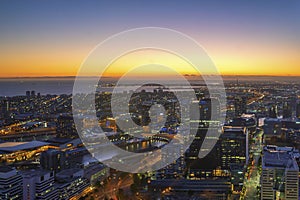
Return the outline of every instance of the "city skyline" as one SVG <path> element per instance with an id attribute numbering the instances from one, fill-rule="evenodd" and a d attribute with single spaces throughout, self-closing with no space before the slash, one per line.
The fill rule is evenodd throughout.
<path id="1" fill-rule="evenodd" d="M 300 142 L 300 82 L 288 82 L 282 79 L 257 82 L 253 80 L 225 81 L 227 103 L 225 110 L 215 105 L 221 98 L 209 97 L 207 88 L 193 86 L 198 99 L 190 101 L 192 110 L 189 119 L 190 128 L 197 134 L 187 150 L 180 150 L 179 145 L 180 126 L 184 126 L 178 114 L 182 106 L 173 92 L 156 85 L 134 93 L 129 104 L 129 110 L 136 125 L 127 131 L 126 115 L 120 118 L 113 115 L 109 104 L 112 100 L 112 93 L 106 91 L 97 93 L 95 97 L 97 118 L 96 122 L 106 133 L 108 140 L 118 147 L 137 155 L 123 157 L 108 148 L 107 144 L 94 128 L 90 117 L 84 118 L 72 113 L 72 101 L 74 94 L 55 94 L 44 93 L 42 89 L 53 89 L 54 85 L 40 85 L 37 80 L 34 84 L 24 85 L 27 91 L 17 96 L 1 96 L 0 135 L 1 139 L 0 146 L 1 153 L 0 178 L 7 192 L 0 191 L 0 196 L 7 195 L 21 199 L 38 199 L 33 196 L 39 195 L 45 199 L 137 199 L 159 199 L 164 198 L 199 199 L 274 199 L 275 197 L 295 199 L 299 196 L 299 172 L 300 156 L 299 152 Z M 143 173 L 128 173 L 128 168 L 115 169 L 105 166 L 97 161 L 108 158 L 112 155 L 111 161 L 116 164 L 122 164 L 141 158 L 141 162 L 130 165 L 130 170 L 137 167 L 146 159 L 140 157 L 144 151 L 155 151 L 165 148 L 161 156 L 161 161 L 167 161 L 169 156 L 182 156 L 164 168 Z M 203 149 L 204 137 L 217 143 L 206 156 L 200 159 L 196 156 Z M 82 120 L 79 125 L 85 128 L 84 137 L 76 130 L 75 120 Z M 166 109 L 167 118 L 154 114 L 163 107 Z M 208 130 L 221 133 L 219 139 L 208 136 Z M 227 117 L 222 120 L 212 120 L 212 113 Z M 140 138 L 129 133 L 139 131 L 139 126 L 143 127 Z M 123 99 L 116 98 L 119 106 Z M 151 158 L 149 163 L 160 161 Z M 39 85 L 39 88 L 33 89 L 33 85 Z M 109 82 L 110 87 L 114 87 L 113 82 Z M 9 187 L 6 182 L 14 182 Z M 85 98 L 90 96 L 79 94 Z M 39 187 L 47 183 L 47 187 Z M 166 120 L 164 125 L 159 122 Z M 274 173 L 278 178 L 273 178 Z M 186 98 L 188 93 L 184 92 Z"/>
<path id="2" fill-rule="evenodd" d="M 263 0 L 243 1 L 239 0 L 183 1 L 136 0 L 126 1 L 90 0 L 61 1 L 11 0 L 0 3 L 0 199 L 17 200 L 209 200 L 293 200 L 300 199 L 300 45 L 300 0 L 285 1 Z"/>

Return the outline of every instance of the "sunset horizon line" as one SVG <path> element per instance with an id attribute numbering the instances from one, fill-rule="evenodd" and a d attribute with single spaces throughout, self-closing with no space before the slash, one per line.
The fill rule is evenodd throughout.
<path id="1" fill-rule="evenodd" d="M 0 79 L 17 79 L 36 78 L 77 78 L 75 77 L 90 78 L 97 77 L 99 76 L 91 75 L 84 76 L 68 75 L 45 75 L 43 76 L 0 76 Z M 287 74 L 283 75 L 277 74 L 219 74 L 220 76 L 225 77 L 300 77 L 300 74 Z M 118 78 L 123 77 L 119 75 L 113 76 L 115 75 L 109 75 L 107 76 L 102 76 L 102 78 Z M 199 75 L 191 74 L 183 74 L 183 76 L 188 77 L 199 77 Z M 147 76 L 141 75 L 143 76 L 136 75 L 131 77 L 137 77 L 135 76 L 141 77 L 158 76 L 156 75 L 145 75 Z M 204 74 L 207 76 L 211 75 L 213 74 Z"/>

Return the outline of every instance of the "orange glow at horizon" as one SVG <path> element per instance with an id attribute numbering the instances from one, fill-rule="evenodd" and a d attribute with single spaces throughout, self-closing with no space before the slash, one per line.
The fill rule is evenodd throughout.
<path id="1" fill-rule="evenodd" d="M 274 49 L 271 53 L 269 47 L 261 48 L 259 52 L 255 47 L 251 47 L 252 51 L 240 51 L 225 48 L 224 44 L 219 46 L 215 45 L 211 46 L 205 44 L 208 53 L 218 69 L 221 75 L 260 75 L 287 76 L 291 75 L 296 76 L 300 76 L 300 60 L 296 50 L 287 48 L 279 50 Z M 22 49 L 15 50 L 15 48 L 8 49 L 7 52 L 1 52 L 0 57 L 1 62 L 0 64 L 1 70 L 0 77 L 28 77 L 51 76 L 76 76 L 81 64 L 91 48 L 91 46 L 84 46 L 79 49 L 60 48 L 59 51 L 53 46 L 50 45 L 49 47 L 41 50 L 34 48 L 28 50 Z M 121 76 L 131 65 L 146 64 L 145 59 L 150 63 L 164 63 L 176 68 L 183 74 L 194 74 L 195 70 L 183 60 L 176 56 L 166 53 L 156 53 L 148 51 L 141 51 L 120 58 L 110 66 L 110 70 L 106 70 L 106 76 Z M 92 72 L 86 76 L 94 76 L 96 75 Z M 154 56 L 156 60 L 151 60 Z"/>
<path id="2" fill-rule="evenodd" d="M 147 49 L 145 50 L 134 51 L 120 57 L 108 66 L 102 76 L 119 77 L 124 75 L 134 77 L 156 76 L 156 77 L 172 75 L 174 70 L 179 74 L 187 74 L 200 75 L 194 68 L 191 64 L 186 61 L 178 56 L 168 52 L 159 50 Z"/>

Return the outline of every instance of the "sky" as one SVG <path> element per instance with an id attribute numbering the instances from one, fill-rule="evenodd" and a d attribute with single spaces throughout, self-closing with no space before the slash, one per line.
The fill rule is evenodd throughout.
<path id="1" fill-rule="evenodd" d="M 222 75 L 300 75 L 300 1 L 293 0 L 287 1 L 264 0 L 242 1 L 229 0 L 223 1 L 179 1 L 175 0 L 169 1 L 134 1 L 92 1 L 60 1 L 56 0 L 48 1 L 30 1 L 2 0 L 0 4 L 0 77 L 43 76 L 75 76 L 81 64 L 90 52 L 96 45 L 112 35 L 133 28 L 154 26 L 173 29 L 181 32 L 193 38 L 204 48 L 215 64 Z M 125 63 L 119 61 L 109 71 L 108 75 L 116 75 L 120 71 L 125 71 L 137 57 L 123 59 Z M 181 73 L 190 73 L 183 66 Z M 160 56 L 162 60 L 166 59 L 163 52 Z M 137 56 L 143 60 L 142 51 Z"/>

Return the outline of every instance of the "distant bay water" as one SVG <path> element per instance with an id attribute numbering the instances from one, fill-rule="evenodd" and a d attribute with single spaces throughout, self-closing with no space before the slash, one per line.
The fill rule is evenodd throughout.
<path id="1" fill-rule="evenodd" d="M 14 96 L 25 95 L 27 90 L 31 91 L 33 90 L 37 93 L 41 93 L 42 95 L 51 94 L 72 94 L 75 77 L 62 77 L 57 78 L 51 77 L 41 77 L 39 78 L 0 78 L 0 96 Z M 234 81 L 238 79 L 240 81 L 247 81 L 252 82 L 250 81 L 263 82 L 272 82 L 274 81 L 294 83 L 299 84 L 300 80 L 300 77 L 296 76 L 246 76 L 236 77 L 238 76 L 227 76 L 222 78 L 226 81 Z M 116 82 L 117 79 L 111 78 L 106 78 L 101 82 L 110 84 L 111 83 Z M 111 87 L 101 87 L 100 91 L 111 91 L 114 89 Z M 195 77 L 190 77 L 189 79 L 195 79 Z"/>
<path id="2" fill-rule="evenodd" d="M 10 79 L 6 78 L 4 79 L 0 79 L 0 96 L 12 96 L 25 95 L 28 90 L 32 91 L 33 90 L 37 92 L 35 93 L 48 94 L 71 94 L 73 86 L 74 80 L 69 78 L 64 79 L 44 78 L 12 78 Z"/>
<path id="3" fill-rule="evenodd" d="M 39 93 L 42 95 L 52 94 L 51 95 L 57 94 L 55 95 L 66 94 L 72 94 L 74 82 L 75 78 L 4 78 L 0 80 L 0 96 L 5 96 L 9 97 L 14 96 L 25 96 L 27 91 L 35 91 L 36 94 Z M 103 86 L 98 87 L 98 91 L 105 92 L 112 92 L 114 88 L 111 86 L 118 81 L 114 78 L 105 78 L 100 81 Z M 90 87 L 89 83 L 89 79 L 87 77 L 86 81 L 84 78 L 80 83 L 83 84 L 87 83 Z M 88 91 L 82 90 L 83 93 Z M 149 86 L 149 90 L 151 90 L 151 86 Z"/>
<path id="4" fill-rule="evenodd" d="M 75 78 L 64 78 L 66 77 L 60 78 L 48 78 L 42 77 L 40 78 L 6 78 L 0 79 L 0 96 L 17 96 L 26 95 L 26 91 L 34 91 L 43 95 L 50 94 L 58 94 L 56 95 L 65 94 L 72 94 L 73 88 L 73 86 Z M 112 90 L 112 88 L 106 87 L 108 88 L 103 88 L 104 92 L 106 90 Z M 106 79 L 108 83 L 114 81 L 111 79 Z"/>

